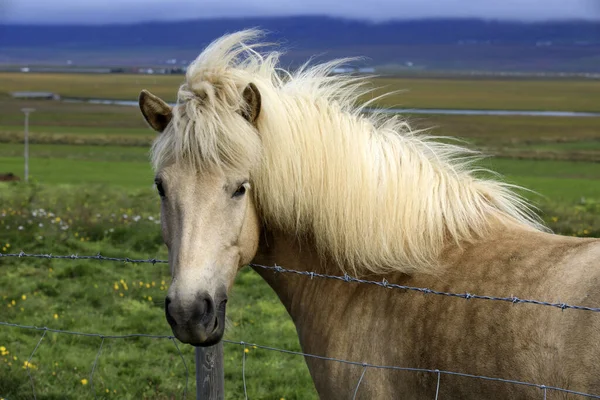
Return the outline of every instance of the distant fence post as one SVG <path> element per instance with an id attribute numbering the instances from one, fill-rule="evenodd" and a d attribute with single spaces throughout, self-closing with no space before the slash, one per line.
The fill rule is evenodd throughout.
<path id="1" fill-rule="evenodd" d="M 196 347 L 195 353 L 197 396 L 197 400 L 224 400 L 224 365 L 223 342 L 217 344 L 209 347 Z"/>
<path id="2" fill-rule="evenodd" d="M 25 182 L 28 182 L 29 174 L 29 114 L 36 110 L 33 108 L 22 108 L 22 112 L 25 114 L 24 131 L 24 160 L 25 158 L 24 176 Z"/>

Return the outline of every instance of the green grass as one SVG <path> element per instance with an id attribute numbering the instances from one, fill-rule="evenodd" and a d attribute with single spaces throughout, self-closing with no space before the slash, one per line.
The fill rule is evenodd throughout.
<path id="1" fill-rule="evenodd" d="M 30 144 L 29 149 L 30 159 L 33 161 L 41 158 L 46 159 L 60 159 L 90 161 L 118 161 L 132 163 L 137 166 L 136 162 L 145 164 L 139 167 L 144 170 L 149 168 L 149 157 L 150 155 L 148 147 L 134 147 L 114 146 L 110 145 L 104 146 L 78 145 Z M 24 147 L 23 143 L 7 143 L 0 146 L 0 157 L 7 158 L 5 159 L 23 157 Z"/>
<path id="2" fill-rule="evenodd" d="M 135 333 L 171 335 L 164 316 L 163 301 L 170 278 L 167 265 L 129 264 L 96 261 L 28 259 L 0 259 L 0 320 L 72 331 L 116 335 Z M 0 250 L 4 253 L 23 249 L 32 253 L 77 254 L 94 254 L 100 251 L 109 256 L 149 257 L 166 258 L 166 252 L 161 240 L 158 220 L 158 198 L 149 189 L 125 192 L 112 186 L 82 186 L 74 192 L 70 187 L 46 187 L 7 185 L 0 192 Z M 160 399 L 181 398 L 185 383 L 185 368 L 173 341 L 162 339 L 133 338 L 129 339 L 106 339 L 94 373 L 94 386 L 99 399 Z M 246 268 L 238 276 L 228 304 L 228 327 L 225 339 L 262 344 L 294 351 L 300 350 L 293 324 L 273 292 L 255 272 Z M 37 397 L 41 399 L 71 399 L 92 398 L 89 376 L 102 339 L 48 333 L 31 360 Z M 316 398 L 304 359 L 247 346 L 246 381 L 250 398 L 305 399 Z M 11 400 L 31 398 L 27 372 L 23 367 L 41 336 L 42 332 L 0 326 L 0 345 L 6 349 L 0 357 L 0 396 Z M 238 399 L 244 395 L 241 368 L 243 346 L 225 344 L 226 399 Z M 179 344 L 190 374 L 188 397 L 193 397 L 194 385 L 193 347 Z"/>
<path id="3" fill-rule="evenodd" d="M 128 188 L 147 188 L 152 185 L 153 175 L 149 162 L 147 147 L 56 145 L 39 145 L 30 145 L 30 178 L 46 184 L 108 184 Z M 516 159 L 493 157 L 485 160 L 483 164 L 487 167 L 504 175 L 507 180 L 536 191 L 548 199 L 571 202 L 582 198 L 600 198 L 600 167 L 598 163 L 549 160 Z M 24 161 L 22 156 L 23 148 L 22 144 L 4 144 L 0 149 L 0 155 L 2 159 L 0 172 L 13 172 L 22 177 Z M 533 196 L 533 200 L 541 200 Z"/>
<path id="4" fill-rule="evenodd" d="M 184 75 L 100 74 L 55 74 L 35 73 L 31 74 L 13 73 L 0 73 L 0 87 L 3 92 L 26 91 L 44 91 L 57 93 L 64 97 L 94 98 L 136 100 L 142 89 L 147 89 L 160 96 L 171 101 L 175 100 L 178 87 L 184 80 Z"/>
<path id="5" fill-rule="evenodd" d="M 75 184 L 107 184 L 119 186 L 126 188 L 137 188 L 150 187 L 153 183 L 153 175 L 149 162 L 101 161 L 92 161 L 72 159 L 38 158 L 30 159 L 30 179 L 47 184 L 60 184 L 64 183 Z M 1 164 L 2 168 L 5 172 L 24 171 L 24 158 L 12 157 L 3 157 Z M 20 172 L 15 174 L 22 177 Z"/>
<path id="6" fill-rule="evenodd" d="M 439 79 L 423 78 L 419 79 L 401 78 L 381 78 L 373 81 L 374 85 L 381 89 L 375 90 L 374 95 L 379 95 L 393 91 L 403 91 L 380 102 L 386 105 L 410 108 L 488 109 L 525 110 L 587 111 L 592 112 L 600 111 L 600 82 L 589 80 L 537 80 L 503 79 Z"/>
<path id="7" fill-rule="evenodd" d="M 383 105 L 422 108 L 455 108 L 482 109 L 599 111 L 600 111 L 600 82 L 591 80 L 547 80 L 499 79 L 399 78 L 379 78 L 372 81 L 373 87 L 381 88 L 373 93 L 377 95 L 391 91 L 402 90 L 403 93 L 393 95 L 381 101 Z M 175 101 L 177 89 L 183 81 L 183 76 L 156 75 L 100 74 L 44 74 L 0 73 L 0 88 L 6 93 L 16 91 L 49 91 L 68 97 L 101 98 L 135 100 L 142 89 L 147 89 L 168 101 Z"/>

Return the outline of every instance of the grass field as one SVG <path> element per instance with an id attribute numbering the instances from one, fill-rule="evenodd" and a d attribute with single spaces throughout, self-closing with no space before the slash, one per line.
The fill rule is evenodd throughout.
<path id="1" fill-rule="evenodd" d="M 401 89 L 402 93 L 392 95 L 381 102 L 382 105 L 422 108 L 492 109 L 535 110 L 600 111 L 600 82 L 592 80 L 541 80 L 475 79 L 421 78 L 417 79 L 399 78 L 378 78 L 373 81 L 376 95 Z M 92 75 L 0 73 L 0 87 L 4 92 L 23 91 L 50 91 L 66 97 L 122 99 L 130 100 L 136 99 L 142 89 L 147 89 L 168 101 L 175 101 L 177 89 L 184 77 L 180 75 L 148 75 L 104 74 Z"/>
<path id="2" fill-rule="evenodd" d="M 0 173 L 11 172 L 23 176 L 22 107 L 31 105 L 37 109 L 31 116 L 30 172 L 33 184 L 0 184 L 0 253 L 19 252 L 66 254 L 97 254 L 143 258 L 166 258 L 166 251 L 160 240 L 157 197 L 152 188 L 152 173 L 148 160 L 148 147 L 155 134 L 147 128 L 137 108 L 47 101 L 17 101 L 0 92 Z M 540 193 L 522 193 L 538 205 L 543 218 L 554 231 L 567 235 L 600 236 L 600 118 L 570 118 L 409 115 L 410 124 L 420 128 L 433 127 L 431 134 L 461 137 L 470 146 L 497 156 L 483 161 L 484 166 L 502 173 L 507 180 Z M 110 334 L 144 333 L 162 335 L 171 334 L 161 306 L 169 279 L 166 265 L 101 263 L 97 261 L 0 259 L 0 321 L 77 331 Z M 411 91 L 391 99 L 405 107 L 489 108 L 600 111 L 600 83 L 586 81 L 456 80 L 446 79 L 376 80 L 392 88 L 407 88 Z M 170 340 L 142 339 L 106 339 L 94 373 L 94 390 L 99 399 L 180 399 L 185 385 L 185 368 L 175 345 Z M 247 268 L 238 276 L 228 308 L 229 326 L 225 338 L 300 351 L 293 324 L 278 300 L 257 274 Z M 92 398 L 90 375 L 101 339 L 48 333 L 32 358 L 32 374 L 38 399 L 71 399 Z M 0 74 L 0 91 L 48 90 L 71 96 L 135 99 L 140 88 L 148 88 L 172 101 L 181 77 Z M 314 399 L 316 395 L 303 358 L 246 347 L 246 383 L 250 399 Z M 0 326 L 0 399 L 26 399 L 33 398 L 25 365 L 42 333 Z M 243 399 L 242 346 L 225 344 L 226 399 Z M 189 392 L 194 390 L 193 348 L 179 344 L 190 373 Z"/>
<path id="3" fill-rule="evenodd" d="M 27 325 L 47 326 L 57 329 L 111 335 L 134 333 L 169 335 L 170 329 L 164 317 L 163 300 L 170 281 L 168 267 L 163 264 L 123 264 L 82 261 L 66 261 L 1 259 L 0 264 L 0 320 Z M 150 189 L 124 191 L 115 185 L 80 186 L 57 185 L 37 186 L 9 185 L 0 188 L 0 251 L 4 253 L 22 249 L 32 252 L 95 254 L 100 251 L 106 256 L 128 256 L 134 258 L 167 258 L 157 223 L 158 198 Z M 181 398 L 186 380 L 185 366 L 172 340 L 142 339 L 106 339 L 94 374 L 95 390 L 99 399 L 162 399 Z M 31 361 L 37 399 L 73 399 L 92 398 L 90 380 L 91 369 L 102 339 L 48 333 Z M 228 339 L 266 344 L 287 350 L 299 350 L 294 327 L 283 308 L 260 277 L 251 270 L 243 270 L 230 297 Z M 303 359 L 269 352 L 248 346 L 246 373 L 248 391 L 252 398 L 314 399 L 314 392 Z M 41 336 L 41 332 L 0 327 L 0 396 L 11 400 L 32 398 L 27 372 L 23 367 Z M 242 346 L 225 345 L 228 399 L 238 399 L 243 391 L 241 370 Z M 194 391 L 193 347 L 179 345 L 190 373 L 189 391 Z"/>

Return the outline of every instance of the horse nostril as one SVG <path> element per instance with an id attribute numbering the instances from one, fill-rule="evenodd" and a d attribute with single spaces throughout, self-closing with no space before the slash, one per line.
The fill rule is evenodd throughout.
<path id="1" fill-rule="evenodd" d="M 193 313 L 192 320 L 196 321 L 200 324 L 204 326 L 209 326 L 214 317 L 215 313 L 215 309 L 214 302 L 210 295 L 198 295 L 196 299 L 196 307 Z"/>
<path id="2" fill-rule="evenodd" d="M 177 324 L 174 318 L 173 318 L 169 309 L 169 305 L 171 304 L 171 299 L 168 297 L 166 297 L 165 300 L 165 313 L 167 321 L 171 326 L 176 326 Z"/>

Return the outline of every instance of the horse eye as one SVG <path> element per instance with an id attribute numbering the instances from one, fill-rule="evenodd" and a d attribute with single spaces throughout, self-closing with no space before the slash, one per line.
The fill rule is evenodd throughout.
<path id="1" fill-rule="evenodd" d="M 155 180 L 156 187 L 158 191 L 160 197 L 165 197 L 165 192 L 163 187 L 162 182 L 161 180 Z"/>
<path id="2" fill-rule="evenodd" d="M 246 188 L 245 184 L 243 184 L 239 186 L 237 190 L 233 193 L 232 197 L 238 197 L 243 196 L 246 192 Z"/>

